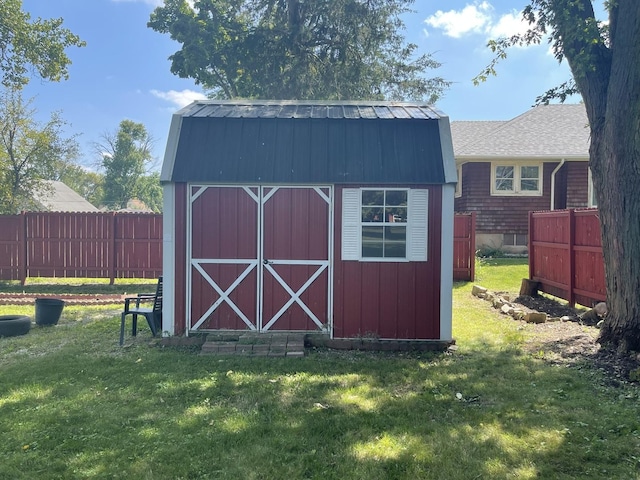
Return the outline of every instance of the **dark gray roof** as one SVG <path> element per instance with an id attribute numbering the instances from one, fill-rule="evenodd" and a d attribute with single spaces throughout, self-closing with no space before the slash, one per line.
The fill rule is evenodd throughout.
<path id="1" fill-rule="evenodd" d="M 468 158 L 557 158 L 588 159 L 589 139 L 590 132 L 584 104 L 556 104 L 554 105 L 540 105 L 511 120 L 503 122 L 470 121 L 462 122 L 453 122 L 451 126 L 455 156 L 458 161 Z"/>
<path id="2" fill-rule="evenodd" d="M 445 183 L 452 180 L 444 164 L 453 160 L 448 118 L 429 105 L 389 102 L 220 101 L 197 101 L 174 114 L 162 171 L 162 181 L 223 183 Z"/>

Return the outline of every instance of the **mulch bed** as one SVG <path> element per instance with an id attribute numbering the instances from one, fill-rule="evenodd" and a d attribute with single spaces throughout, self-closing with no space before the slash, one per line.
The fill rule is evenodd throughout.
<path id="1" fill-rule="evenodd" d="M 579 317 L 580 311 L 542 295 L 533 297 L 521 296 L 515 299 L 514 303 L 521 305 L 526 309 L 533 310 L 547 314 L 552 317 L 570 317 L 572 321 L 550 322 L 538 324 L 528 324 L 524 322 L 522 328 L 532 332 L 534 337 L 527 343 L 526 349 L 529 353 L 536 354 L 542 352 L 546 361 L 556 364 L 569 366 L 578 365 L 588 365 L 605 373 L 608 383 L 615 386 L 625 383 L 633 383 L 638 385 L 635 376 L 640 368 L 640 354 L 636 353 L 625 355 L 620 355 L 613 351 L 601 348 L 598 339 L 600 331 L 592 322 L 585 321 Z M 629 378 L 631 372 L 636 372 L 632 382 Z"/>
<path id="2" fill-rule="evenodd" d="M 34 294 L 12 293 L 0 293 L 0 305 L 35 305 L 36 298 L 53 298 L 62 300 L 69 305 L 102 305 L 123 303 L 127 295 L 115 294 L 102 294 L 98 295 L 82 294 Z"/>

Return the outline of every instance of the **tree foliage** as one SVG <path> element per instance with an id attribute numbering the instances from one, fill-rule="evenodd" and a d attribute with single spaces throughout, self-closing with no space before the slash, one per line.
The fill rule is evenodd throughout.
<path id="1" fill-rule="evenodd" d="M 523 14 L 532 27 L 526 34 L 491 42 L 490 46 L 496 53 L 496 60 L 477 78 L 481 80 L 495 72 L 495 63 L 506 56 L 507 48 L 514 45 L 538 43 L 547 35 L 557 59 L 568 61 L 574 79 L 559 88 L 550 90 L 538 99 L 543 102 L 555 98 L 563 99 L 572 92 L 579 92 L 583 98 L 589 122 L 590 134 L 590 166 L 599 210 L 606 275 L 608 313 L 601 332 L 600 343 L 623 352 L 640 350 L 640 190 L 640 43 L 640 3 L 636 0 L 614 0 L 602 2 L 608 17 L 608 22 L 599 21 L 595 14 L 593 0 L 531 0 Z"/>
<path id="2" fill-rule="evenodd" d="M 146 166 L 152 159 L 152 149 L 153 141 L 143 124 L 134 122 L 130 120 L 123 120 L 120 124 L 116 134 L 104 134 L 102 143 L 96 144 L 96 149 L 101 157 L 101 165 L 104 170 L 104 191 L 103 204 L 109 209 L 116 210 L 126 208 L 129 200 L 137 198 L 142 186 L 141 182 L 146 172 Z"/>
<path id="3" fill-rule="evenodd" d="M 66 138 L 61 134 L 65 123 L 58 113 L 53 113 L 48 123 L 40 124 L 34 120 L 35 110 L 31 105 L 33 100 L 24 101 L 20 91 L 15 89 L 6 89 L 0 96 L 0 213 L 11 214 L 17 213 L 22 209 L 31 207 L 35 193 L 47 189 L 41 180 L 55 179 L 57 172 L 62 165 L 72 164 L 78 152 L 78 146 L 74 137 Z"/>
<path id="4" fill-rule="evenodd" d="M 103 192 L 104 176 L 97 172 L 87 169 L 80 165 L 73 163 L 65 162 L 58 165 L 54 176 L 51 180 L 57 180 L 62 182 L 95 206 L 100 206 L 102 202 L 104 194 Z"/>
<path id="5" fill-rule="evenodd" d="M 440 66 L 430 55 L 416 55 L 417 45 L 405 42 L 401 32 L 404 26 L 400 16 L 407 11 L 411 0 L 196 0 L 165 0 L 164 5 L 155 9 L 148 24 L 155 31 L 168 34 L 183 47 L 171 56 L 171 72 L 182 77 L 190 77 L 206 87 L 217 98 L 320 99 L 406 99 L 435 101 L 449 84 L 440 77 L 426 78 L 423 73 Z"/>
<path id="6" fill-rule="evenodd" d="M 70 46 L 82 47 L 86 44 L 77 36 L 67 29 L 62 27 L 63 18 L 45 20 L 38 18 L 32 21 L 30 15 L 22 10 L 22 0 L 0 0 L 0 68 L 2 72 L 2 84 L 7 87 L 19 88 L 29 82 L 30 74 L 34 72 L 43 79 L 57 81 L 68 78 L 68 67 L 71 62 L 65 51 Z"/>

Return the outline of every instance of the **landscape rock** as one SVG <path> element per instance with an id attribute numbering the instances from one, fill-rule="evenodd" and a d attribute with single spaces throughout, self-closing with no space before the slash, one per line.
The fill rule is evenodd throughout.
<path id="1" fill-rule="evenodd" d="M 478 285 L 474 285 L 472 288 L 472 295 L 473 295 L 480 298 L 484 298 L 487 292 L 487 289 Z"/>
<path id="2" fill-rule="evenodd" d="M 572 321 L 572 318 L 568 316 L 567 317 L 566 315 L 561 317 L 561 321 L 565 322 Z"/>
<path id="3" fill-rule="evenodd" d="M 523 319 L 528 323 L 537 323 L 535 324 L 547 322 L 546 321 L 547 318 L 546 314 L 537 312 L 532 312 L 525 314 Z"/>
<path id="4" fill-rule="evenodd" d="M 514 310 L 513 307 L 508 304 L 504 304 L 501 308 L 502 313 L 511 315 L 512 314 Z"/>
<path id="5" fill-rule="evenodd" d="M 598 315 L 603 318 L 608 312 L 608 308 L 606 303 L 604 302 L 600 302 L 593 307 L 593 309 L 596 313 Z"/>

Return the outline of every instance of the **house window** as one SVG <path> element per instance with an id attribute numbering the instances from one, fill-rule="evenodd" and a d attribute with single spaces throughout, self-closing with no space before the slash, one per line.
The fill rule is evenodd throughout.
<path id="1" fill-rule="evenodd" d="M 427 221 L 428 189 L 373 188 L 343 189 L 342 222 L 342 260 L 377 261 L 425 261 L 427 253 Z"/>
<path id="2" fill-rule="evenodd" d="M 540 164 L 521 165 L 505 164 L 494 164 L 492 166 L 492 180 L 491 195 L 542 195 L 542 169 Z"/>
<path id="3" fill-rule="evenodd" d="M 588 206 L 591 207 L 597 207 L 597 200 L 595 194 L 595 190 L 594 188 L 592 174 L 590 169 L 589 167 L 588 174 Z"/>
<path id="4" fill-rule="evenodd" d="M 462 165 L 458 165 L 456 168 L 457 172 L 457 181 L 455 189 L 455 197 L 457 198 L 462 196 Z"/>

